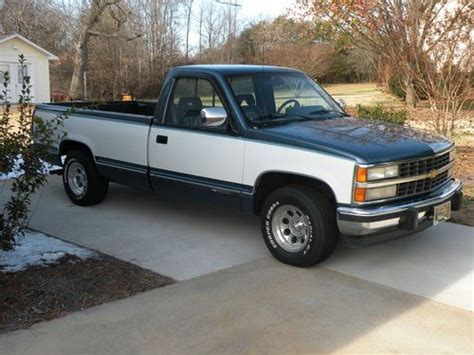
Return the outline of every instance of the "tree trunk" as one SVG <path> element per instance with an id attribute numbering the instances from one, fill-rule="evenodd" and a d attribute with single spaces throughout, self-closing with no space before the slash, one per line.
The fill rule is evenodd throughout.
<path id="1" fill-rule="evenodd" d="M 189 61 L 189 39 L 191 23 L 191 17 L 193 0 L 189 0 L 189 2 L 187 5 L 187 19 L 186 30 L 185 49 L 185 58 L 187 64 Z"/>
<path id="2" fill-rule="evenodd" d="M 70 85 L 68 96 L 70 100 L 78 100 L 85 99 L 84 94 L 84 74 L 87 69 L 88 59 L 88 43 L 90 38 L 88 34 L 84 34 L 76 47 L 75 55 L 74 60 L 74 69 Z"/>
<path id="3" fill-rule="evenodd" d="M 411 77 L 405 80 L 405 96 L 406 94 L 405 102 L 405 106 L 408 108 L 412 109 L 416 108 L 416 93 L 414 84 L 412 79 Z"/>
<path id="4" fill-rule="evenodd" d="M 88 47 L 92 29 L 97 24 L 105 9 L 115 3 L 120 2 L 117 0 L 116 1 L 110 0 L 106 1 L 98 0 L 93 0 L 87 16 L 84 20 L 80 36 L 76 45 L 75 57 L 74 60 L 74 69 L 69 90 L 69 99 L 74 100 L 84 98 L 84 74 L 87 69 L 88 61 Z"/>

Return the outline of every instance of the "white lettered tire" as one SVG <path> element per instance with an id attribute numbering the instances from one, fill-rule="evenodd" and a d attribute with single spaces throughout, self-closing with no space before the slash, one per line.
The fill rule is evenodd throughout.
<path id="1" fill-rule="evenodd" d="M 296 266 L 305 267 L 311 266 L 326 259 L 333 251 L 337 243 L 338 233 L 336 223 L 336 214 L 334 204 L 328 196 L 323 192 L 310 187 L 295 185 L 291 185 L 279 189 L 271 193 L 265 200 L 261 213 L 261 223 L 262 235 L 269 250 L 277 259 L 284 263 Z"/>

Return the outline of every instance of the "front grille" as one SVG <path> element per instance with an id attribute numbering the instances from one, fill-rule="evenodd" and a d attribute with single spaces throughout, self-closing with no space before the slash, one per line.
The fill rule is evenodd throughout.
<path id="1" fill-rule="evenodd" d="M 433 170 L 437 170 L 449 164 L 449 152 L 448 152 L 441 155 L 402 163 L 399 165 L 400 177 L 408 177 L 415 176 L 428 173 Z M 423 179 L 419 181 L 424 181 Z"/>
<path id="2" fill-rule="evenodd" d="M 448 170 L 433 178 L 427 178 L 409 182 L 398 184 L 398 191 L 397 196 L 401 197 L 408 196 L 416 195 L 422 193 L 430 191 L 441 185 L 446 182 L 449 177 L 449 172 Z"/>

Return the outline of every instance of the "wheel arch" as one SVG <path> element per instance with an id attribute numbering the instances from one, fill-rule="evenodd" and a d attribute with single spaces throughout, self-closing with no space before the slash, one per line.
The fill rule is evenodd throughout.
<path id="1" fill-rule="evenodd" d="M 70 139 L 62 141 L 59 147 L 59 154 L 60 156 L 67 155 L 67 151 L 68 152 L 72 150 L 81 150 L 85 152 L 90 155 L 91 158 L 94 159 L 94 156 L 91 149 L 90 148 L 87 144 L 74 140 L 68 140 Z"/>
<path id="2" fill-rule="evenodd" d="M 324 193 L 335 205 L 337 201 L 336 195 L 329 184 L 315 177 L 292 172 L 278 171 L 266 171 L 258 176 L 254 185 L 253 204 L 253 209 L 255 214 L 259 215 L 263 204 L 267 196 L 277 189 L 289 185 L 303 185 L 312 187 Z"/>

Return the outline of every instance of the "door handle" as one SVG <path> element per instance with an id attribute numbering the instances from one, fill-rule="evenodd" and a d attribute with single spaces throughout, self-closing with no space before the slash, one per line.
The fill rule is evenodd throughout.
<path id="1" fill-rule="evenodd" d="M 167 144 L 168 140 L 168 137 L 166 136 L 161 135 L 157 135 L 156 139 L 156 143 L 161 144 Z"/>

